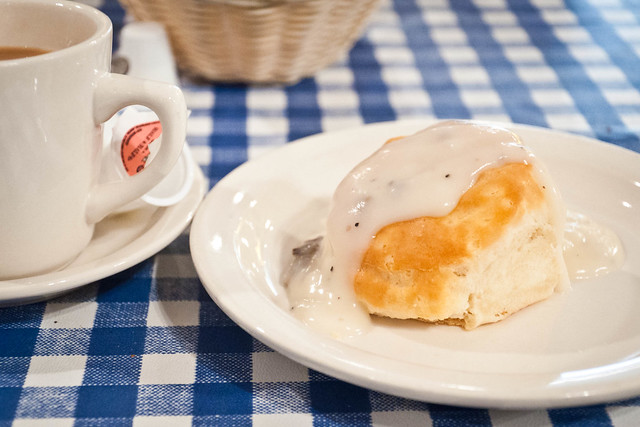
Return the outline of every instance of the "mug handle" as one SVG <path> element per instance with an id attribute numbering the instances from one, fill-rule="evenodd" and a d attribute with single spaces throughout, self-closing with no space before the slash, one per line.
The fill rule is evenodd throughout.
<path id="1" fill-rule="evenodd" d="M 155 112 L 161 122 L 163 135 L 159 150 L 151 162 L 138 174 L 112 182 L 96 185 L 89 193 L 86 210 L 86 218 L 89 224 L 98 222 L 116 209 L 137 199 L 149 191 L 169 173 L 180 156 L 186 136 L 186 124 L 187 108 L 182 91 L 176 86 L 113 73 L 108 73 L 99 79 L 94 94 L 94 121 L 98 125 L 106 121 L 117 112 L 126 106 L 139 104 L 149 108 Z"/>

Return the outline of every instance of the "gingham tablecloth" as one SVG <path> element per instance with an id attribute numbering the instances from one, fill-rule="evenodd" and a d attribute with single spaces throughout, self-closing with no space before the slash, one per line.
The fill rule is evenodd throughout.
<path id="1" fill-rule="evenodd" d="M 159 254 L 120 274 L 92 283 L 53 301 L 0 309 L 0 425 L 244 425 L 268 426 L 361 425 L 633 426 L 640 425 L 640 399 L 588 407 L 529 411 L 512 411 L 448 407 L 389 396 L 342 382 L 308 369 L 276 353 L 240 329 L 212 301 L 200 283 L 190 258 L 188 229 Z M 386 0 L 361 38 L 344 59 L 293 86 L 253 87 L 182 82 L 190 110 L 188 141 L 210 187 L 240 164 L 299 137 L 374 122 L 411 118 L 468 118 L 518 122 L 593 136 L 640 152 L 640 3 L 636 0 Z M 112 18 L 117 32 L 125 20 L 124 12 L 115 0 L 92 1 Z"/>

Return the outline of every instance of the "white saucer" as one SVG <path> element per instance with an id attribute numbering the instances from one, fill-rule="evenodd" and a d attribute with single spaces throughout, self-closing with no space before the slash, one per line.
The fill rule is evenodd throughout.
<path id="1" fill-rule="evenodd" d="M 339 340 L 321 334 L 293 318 L 281 278 L 295 244 L 322 233 L 330 197 L 339 181 L 356 164 L 382 145 L 387 138 L 410 134 L 432 123 L 411 121 L 377 124 L 340 132 L 321 134 L 290 144 L 246 164 L 229 174 L 212 189 L 197 211 L 190 233 L 191 254 L 202 283 L 215 302 L 240 326 L 273 349 L 309 367 L 342 380 L 390 394 L 437 403 L 478 407 L 533 408 L 584 405 L 640 395 L 640 180 L 640 155 L 613 145 L 570 134 L 521 125 L 503 125 L 516 131 L 548 167 L 570 210 L 584 213 L 618 233 L 628 256 L 622 269 L 606 276 L 574 283 L 571 291 L 531 306 L 503 321 L 468 332 L 453 326 L 423 324 L 418 322 L 375 319 L 372 331 L 355 338 Z"/>
<path id="2" fill-rule="evenodd" d="M 94 236 L 85 250 L 68 266 L 58 271 L 32 277 L 4 281 L 0 281 L 0 307 L 23 304 L 49 299 L 84 285 L 120 272 L 150 257 L 161 250 L 174 240 L 189 224 L 206 191 L 205 179 L 199 167 L 195 165 L 196 172 L 193 184 L 185 198 L 174 206 L 164 207 L 147 206 L 127 212 L 111 215 L 96 225 Z"/>

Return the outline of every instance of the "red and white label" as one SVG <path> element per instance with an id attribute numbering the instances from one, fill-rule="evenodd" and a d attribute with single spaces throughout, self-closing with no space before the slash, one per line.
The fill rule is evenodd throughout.
<path id="1" fill-rule="evenodd" d="M 121 158 L 124 167 L 129 176 L 134 175 L 143 170 L 150 155 L 149 145 L 161 135 L 162 129 L 160 121 L 155 121 L 137 125 L 129 129 L 123 137 L 121 147 Z"/>

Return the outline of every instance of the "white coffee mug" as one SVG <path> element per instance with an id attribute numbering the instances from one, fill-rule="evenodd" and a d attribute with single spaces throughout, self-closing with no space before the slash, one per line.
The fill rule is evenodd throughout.
<path id="1" fill-rule="evenodd" d="M 107 16 L 89 6 L 57 0 L 0 0 L 0 50 L 6 47 L 36 47 L 50 52 L 35 56 L 0 61 L 0 279 L 30 276 L 61 268 L 74 259 L 90 241 L 95 224 L 111 212 L 145 194 L 168 173 L 181 153 L 186 131 L 186 107 L 182 92 L 175 86 L 109 73 L 112 47 L 112 25 Z M 162 123 L 163 137 L 160 150 L 151 163 L 139 174 L 108 183 L 98 183 L 102 156 L 102 123 L 126 105 L 144 105 L 155 111 Z"/>

